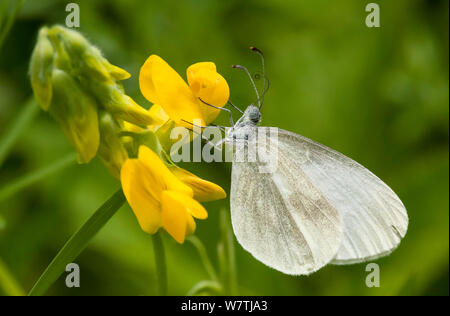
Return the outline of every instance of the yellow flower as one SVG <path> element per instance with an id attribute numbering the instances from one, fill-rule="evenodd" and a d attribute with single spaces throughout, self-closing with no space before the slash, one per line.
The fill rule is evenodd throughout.
<path id="1" fill-rule="evenodd" d="M 148 111 L 151 116 L 153 117 L 154 121 L 155 122 L 151 125 L 147 126 L 149 130 L 156 131 L 156 129 L 164 124 L 169 120 L 170 120 L 169 116 L 165 113 L 162 107 L 158 104 L 154 104 Z"/>
<path id="2" fill-rule="evenodd" d="M 177 72 L 166 63 L 163 59 L 156 55 L 151 55 L 141 68 L 139 80 L 141 92 L 147 100 L 157 105 L 174 121 L 179 125 L 188 126 L 183 121 L 193 122 L 194 119 L 199 119 L 202 125 L 207 125 L 217 117 L 220 111 L 203 103 L 200 98 L 205 102 L 221 108 L 227 103 L 229 96 L 229 88 L 227 83 L 223 77 L 217 72 L 215 64 L 211 62 L 202 62 L 191 65 L 187 70 L 187 77 L 189 85 L 179 76 Z"/>
<path id="3" fill-rule="evenodd" d="M 205 202 L 217 200 L 226 198 L 226 194 L 224 190 L 219 186 L 213 183 L 198 177 L 184 169 L 175 166 L 171 166 L 170 170 L 176 177 L 189 186 L 193 189 L 195 199 L 201 202 Z"/>
<path id="4" fill-rule="evenodd" d="M 178 243 L 183 243 L 186 236 L 191 234 L 195 231 L 196 225 L 193 218 L 206 219 L 208 214 L 202 205 L 195 199 L 199 192 L 212 192 L 213 196 L 225 197 L 225 192 L 218 186 L 202 179 L 184 182 L 173 173 L 169 169 L 152 150 L 142 145 L 139 149 L 138 158 L 126 160 L 121 169 L 121 180 L 123 191 L 142 229 L 149 234 L 155 234 L 162 226 Z M 193 189 L 188 185 L 194 181 L 197 188 Z M 224 193 L 218 193 L 214 190 L 222 191 Z"/>

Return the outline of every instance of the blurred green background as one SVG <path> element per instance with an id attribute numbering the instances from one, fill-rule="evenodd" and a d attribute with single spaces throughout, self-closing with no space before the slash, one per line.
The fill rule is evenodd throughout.
<path id="1" fill-rule="evenodd" d="M 345 154 L 366 166 L 392 187 L 406 205 L 410 218 L 409 231 L 398 249 L 390 256 L 376 261 L 381 268 L 381 288 L 365 287 L 365 264 L 346 266 L 328 266 L 308 277 L 291 277 L 266 267 L 236 244 L 239 293 L 245 295 L 448 295 L 449 291 L 449 50 L 449 1 L 414 0 L 376 1 L 381 7 L 381 28 L 368 28 L 365 24 L 367 1 L 352 0 L 338 1 L 259 0 L 241 1 L 188 0 L 184 1 L 78 0 L 81 11 L 81 32 L 102 50 L 107 60 L 131 72 L 132 78 L 124 82 L 127 93 L 144 107 L 150 106 L 140 93 L 137 80 L 139 68 L 150 54 L 159 54 L 184 77 L 186 66 L 199 61 L 214 61 L 230 85 L 232 101 L 243 108 L 255 99 L 245 74 L 230 68 L 231 64 L 244 64 L 252 71 L 259 71 L 259 59 L 247 49 L 252 44 L 264 51 L 271 85 L 263 110 L 263 124 L 290 130 L 316 140 Z M 0 257 L 24 289 L 28 291 L 65 241 L 119 186 L 97 159 L 87 165 L 72 165 L 0 203 Z M 142 231 L 129 207 L 125 206 L 111 220 L 76 261 L 81 267 L 81 288 L 67 289 L 62 276 L 47 294 L 56 295 L 155 295 L 156 286 L 151 238 Z M 0 51 L 0 139 L 8 134 L 10 126 L 32 94 L 27 73 L 28 63 L 38 30 L 42 25 L 65 24 L 65 5 L 71 1 L 41 0 L 25 2 Z M 50 165 L 73 151 L 56 122 L 41 111 L 23 133 L 0 168 L 0 188 L 38 168 Z M 170 295 L 184 295 L 195 283 L 208 277 L 192 244 L 179 245 L 164 233 L 167 249 Z M 219 209 L 229 206 L 229 199 L 206 204 L 210 217 L 198 223 L 197 235 L 205 244 L 213 263 L 217 265 L 216 249 L 219 238 Z M 231 167 L 226 163 L 196 164 L 185 166 L 197 174 L 221 185 L 229 192 Z M 3 13 L 16 1 L 0 0 Z M 219 117 L 219 123 L 227 124 L 227 115 Z"/>

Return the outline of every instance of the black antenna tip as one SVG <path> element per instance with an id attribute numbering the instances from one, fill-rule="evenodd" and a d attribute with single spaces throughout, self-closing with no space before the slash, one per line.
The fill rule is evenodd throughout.
<path id="1" fill-rule="evenodd" d="M 261 50 L 253 46 L 250 46 L 250 50 L 254 51 L 260 54 L 263 54 Z"/>
<path id="2" fill-rule="evenodd" d="M 231 66 L 233 67 L 231 68 L 238 68 L 242 69 L 243 67 L 243 66 L 235 64 Z"/>

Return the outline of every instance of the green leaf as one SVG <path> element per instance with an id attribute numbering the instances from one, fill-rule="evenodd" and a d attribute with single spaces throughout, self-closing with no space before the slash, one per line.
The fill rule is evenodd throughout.
<path id="1" fill-rule="evenodd" d="M 121 188 L 105 202 L 88 220 L 67 242 L 46 269 L 29 293 L 30 296 L 36 296 L 43 295 L 48 289 L 59 277 L 65 270 L 67 264 L 71 263 L 86 247 L 90 241 L 121 207 L 126 200 Z"/>

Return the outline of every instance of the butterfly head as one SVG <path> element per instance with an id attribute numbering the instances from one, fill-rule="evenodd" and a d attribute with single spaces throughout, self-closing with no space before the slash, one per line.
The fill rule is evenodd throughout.
<path id="1" fill-rule="evenodd" d="M 258 107 L 253 104 L 249 105 L 251 106 L 248 106 L 244 113 L 244 122 L 247 122 L 253 124 L 251 125 L 256 125 L 260 123 L 262 115 Z"/>

